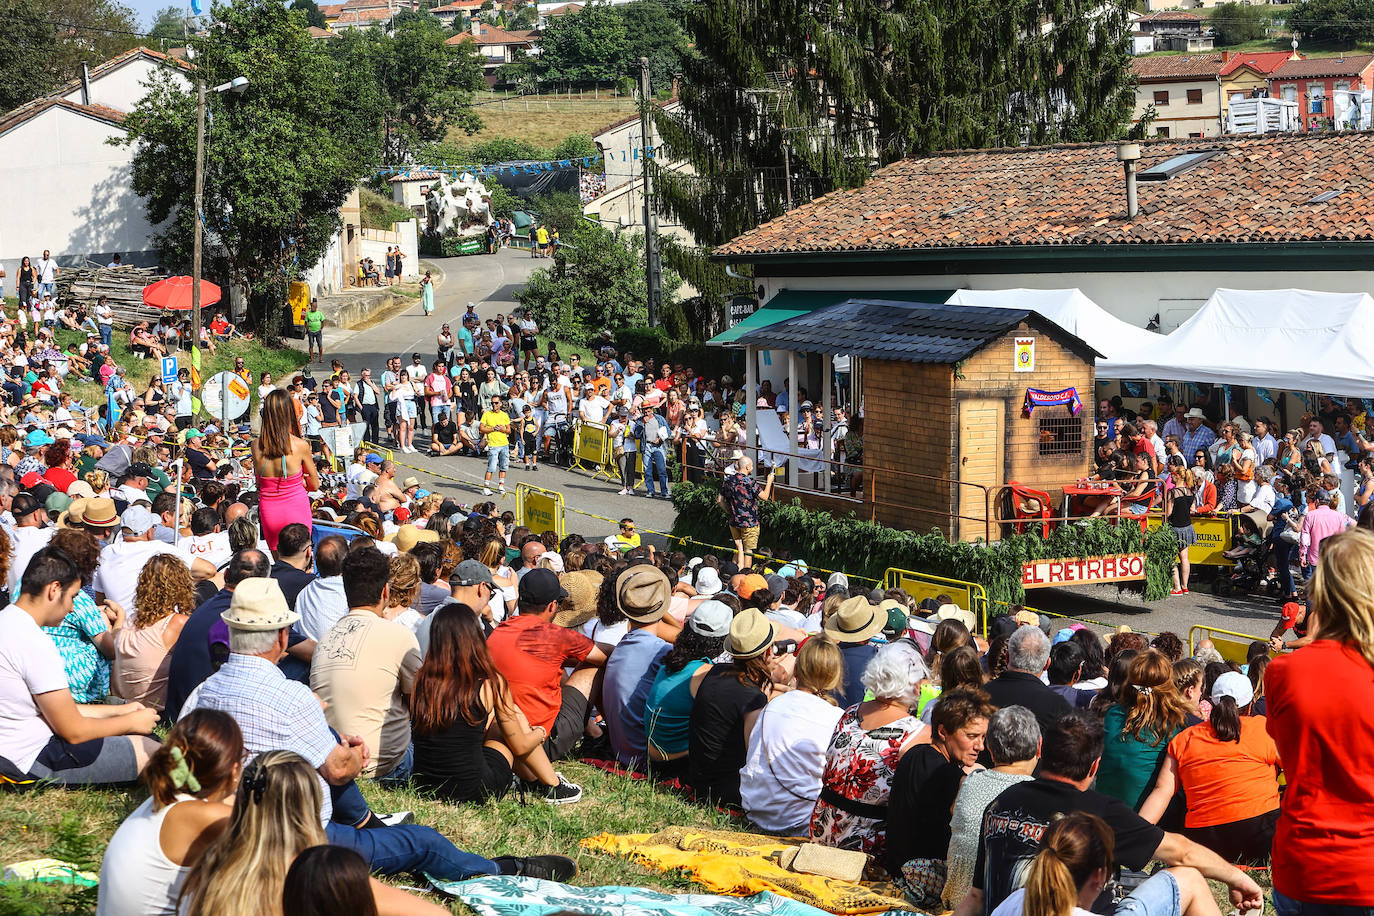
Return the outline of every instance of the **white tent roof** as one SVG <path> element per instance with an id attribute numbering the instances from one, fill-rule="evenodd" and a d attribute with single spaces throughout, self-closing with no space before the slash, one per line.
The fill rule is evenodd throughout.
<path id="1" fill-rule="evenodd" d="M 1106 311 L 1077 289 L 1038 289 L 1017 288 L 1002 290 L 957 290 L 946 304 L 1004 308 L 1025 308 L 1032 309 L 1085 342 L 1103 355 L 1104 359 L 1098 361 L 1098 376 L 1103 376 L 1102 365 L 1116 359 L 1131 358 L 1143 351 L 1151 349 L 1165 340 L 1164 336 L 1133 326 Z"/>
<path id="2" fill-rule="evenodd" d="M 1135 347 L 1113 351 L 1113 359 L 1097 362 L 1099 378 L 1163 379 L 1314 392 L 1357 397 L 1374 397 L 1374 299 L 1363 293 L 1331 293 L 1292 289 L 1254 291 L 1219 288 L 1201 309 L 1166 337 L 1151 347 Z"/>

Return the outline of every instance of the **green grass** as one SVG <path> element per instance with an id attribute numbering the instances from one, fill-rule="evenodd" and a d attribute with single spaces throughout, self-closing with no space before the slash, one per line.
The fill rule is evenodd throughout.
<path id="1" fill-rule="evenodd" d="M 449 141 L 462 145 L 500 138 L 518 139 L 547 147 L 555 146 L 573 134 L 594 135 L 605 128 L 637 112 L 635 100 L 629 97 L 612 97 L 605 88 L 596 99 L 588 91 L 580 100 L 575 94 L 570 100 L 567 95 L 539 95 L 506 97 L 501 93 L 480 93 L 475 96 L 476 110 L 483 122 L 482 130 L 470 135 L 458 129 L 450 132 Z"/>
<path id="2" fill-rule="evenodd" d="M 643 833 L 675 825 L 730 829 L 732 821 L 715 810 L 693 805 L 644 781 L 626 779 L 580 763 L 562 763 L 559 770 L 585 790 L 581 803 L 556 807 L 532 800 L 524 806 L 515 798 L 476 805 L 451 806 L 410 790 L 384 790 L 371 781 L 360 784 L 369 803 L 377 811 L 414 810 L 417 822 L 432 826 L 462 848 L 487 856 L 555 853 L 575 857 L 582 871 L 573 883 L 582 886 L 614 884 L 649 887 L 669 892 L 700 892 L 702 888 L 674 873 L 652 872 L 624 860 L 580 848 L 580 839 L 604 833 Z M 146 798 L 144 790 L 50 790 L 7 796 L 0 808 L 0 862 L 8 863 L 48 856 L 62 858 L 97 872 L 106 843 L 124 817 Z M 95 894 L 50 887 L 0 887 L 0 914 L 86 914 L 94 911 Z M 472 912 L 453 901 L 453 913 Z M 399 878 L 394 883 L 405 885 L 409 879 Z"/>
<path id="3" fill-rule="evenodd" d="M 391 199 L 366 187 L 361 187 L 360 192 L 361 223 L 363 228 L 391 231 L 394 222 L 401 222 L 411 219 L 414 215 L 409 208 L 396 203 Z"/>

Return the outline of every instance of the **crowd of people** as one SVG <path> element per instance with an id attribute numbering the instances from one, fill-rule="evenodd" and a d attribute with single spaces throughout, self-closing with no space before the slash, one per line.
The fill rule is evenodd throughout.
<path id="1" fill-rule="evenodd" d="M 1123 407 L 1120 397 L 1099 401 L 1093 446 L 1098 480 L 1114 482 L 1112 492 L 1084 501 L 1089 517 L 1116 512 L 1139 515 L 1159 507 L 1178 540 L 1180 555 L 1174 574 L 1174 596 L 1188 594 L 1190 582 L 1189 548 L 1199 541 L 1194 519 L 1218 513 L 1236 513 L 1233 546 L 1226 556 L 1255 565 L 1257 587 L 1270 585 L 1281 602 L 1293 601 L 1318 564 L 1322 540 L 1358 523 L 1374 529 L 1374 415 L 1364 414 L 1362 422 L 1331 398 L 1322 398 L 1316 411 L 1301 418 L 1297 427 L 1285 433 L 1268 415 L 1248 421 L 1233 404 L 1229 418 L 1213 423 L 1202 405 L 1175 404 L 1165 396 L 1142 403 L 1138 412 Z"/>

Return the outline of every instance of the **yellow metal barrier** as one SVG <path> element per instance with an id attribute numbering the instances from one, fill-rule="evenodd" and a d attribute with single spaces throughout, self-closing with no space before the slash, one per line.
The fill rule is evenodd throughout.
<path id="1" fill-rule="evenodd" d="M 1190 654 L 1195 654 L 1198 646 L 1202 639 L 1210 639 L 1213 645 L 1225 660 L 1234 662 L 1242 665 L 1247 663 L 1249 647 L 1252 642 L 1268 642 L 1268 636 L 1259 636 L 1202 625 L 1197 625 L 1190 628 L 1189 641 Z"/>
<path id="2" fill-rule="evenodd" d="M 1232 513 L 1214 515 L 1198 515 L 1192 517 L 1193 526 L 1198 536 L 1197 542 L 1189 548 L 1189 561 L 1194 566 L 1211 566 L 1232 567 L 1235 562 L 1223 556 L 1223 552 L 1230 549 L 1232 545 Z M 1148 523 L 1148 529 L 1158 528 L 1164 523 L 1162 516 L 1151 516 Z"/>
<path id="3" fill-rule="evenodd" d="M 612 480 L 613 472 L 611 465 L 612 456 L 611 441 L 608 427 L 603 424 L 581 421 L 574 425 L 573 467 L 591 472 L 595 478 L 603 476 Z"/>
<path id="4" fill-rule="evenodd" d="M 984 587 L 975 583 L 890 567 L 885 572 L 883 580 L 885 589 L 899 588 L 907 592 L 917 601 L 947 595 L 958 605 L 973 612 L 982 635 L 986 638 L 988 622 L 988 601 Z"/>
<path id="5" fill-rule="evenodd" d="M 522 525 L 537 533 L 553 529 L 560 540 L 565 536 L 565 512 L 563 495 L 557 491 L 547 490 L 523 482 L 517 484 L 515 491 L 517 524 Z"/>
<path id="6" fill-rule="evenodd" d="M 367 452 L 372 452 L 377 454 L 385 461 L 390 461 L 394 460 L 394 453 L 392 450 L 375 443 L 371 443 L 364 440 L 359 445 Z"/>
<path id="7" fill-rule="evenodd" d="M 1040 616 L 1045 616 L 1061 620 L 1105 628 L 1114 631 L 1119 625 L 1102 621 L 1044 610 L 1026 605 L 1015 605 L 1016 610 L 1028 610 Z M 1012 613 L 1013 605 L 1000 601 L 991 601 L 990 605 L 989 614 L 993 616 Z M 1157 634 L 1150 631 L 1140 630 L 1131 627 L 1132 631 L 1151 637 Z"/>

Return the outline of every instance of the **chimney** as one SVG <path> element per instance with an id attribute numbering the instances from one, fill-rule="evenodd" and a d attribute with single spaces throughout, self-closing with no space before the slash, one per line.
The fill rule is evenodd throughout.
<path id="1" fill-rule="evenodd" d="M 80 84 L 81 82 L 81 104 L 86 105 L 91 104 L 89 71 L 87 62 L 83 61 L 81 65 Z"/>
<path id="2" fill-rule="evenodd" d="M 1230 60 L 1233 52 L 1226 50 L 1222 50 L 1222 64 L 1227 64 Z"/>
<path id="3" fill-rule="evenodd" d="M 1125 176 L 1127 209 L 1128 219 L 1134 219 L 1138 214 L 1136 167 L 1141 154 L 1140 147 L 1138 143 L 1122 142 L 1117 145 L 1117 160 L 1123 163 Z"/>
<path id="4" fill-rule="evenodd" d="M 470 25 L 471 35 L 475 38 L 481 38 L 481 27 L 480 14 L 474 13 L 470 21 Z"/>

